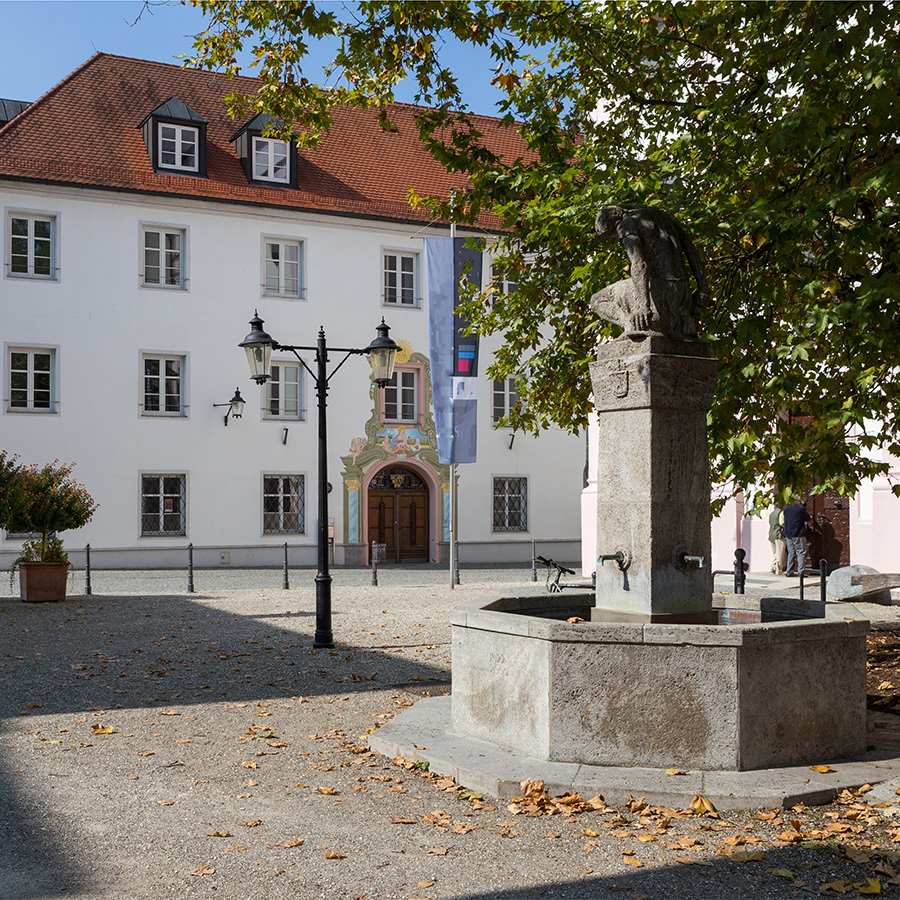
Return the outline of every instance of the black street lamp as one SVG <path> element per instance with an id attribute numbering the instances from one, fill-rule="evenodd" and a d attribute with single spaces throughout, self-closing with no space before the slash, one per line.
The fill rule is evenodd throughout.
<path id="1" fill-rule="evenodd" d="M 245 402 L 241 396 L 238 388 L 236 388 L 234 396 L 226 403 L 214 403 L 212 407 L 230 407 L 224 416 L 224 424 L 227 428 L 229 415 L 236 419 L 242 417 L 242 413 L 245 405 Z"/>
<path id="2" fill-rule="evenodd" d="M 292 352 L 313 379 L 316 387 L 318 404 L 318 571 L 316 577 L 316 628 L 314 640 L 314 648 L 333 647 L 331 600 L 332 578 L 329 571 L 328 554 L 328 490 L 327 467 L 327 392 L 330 379 L 351 355 L 370 355 L 373 368 L 373 381 L 383 389 L 392 377 L 398 346 L 389 336 L 389 328 L 383 320 L 376 328 L 376 336 L 368 347 L 360 349 L 331 348 L 333 352 L 345 354 L 331 373 L 327 373 L 328 353 L 324 329 L 320 326 L 316 347 L 280 344 L 262 329 L 264 322 L 256 312 L 250 321 L 251 331 L 239 345 L 246 350 L 252 378 L 258 384 L 264 384 L 270 377 L 271 354 L 273 350 Z M 314 373 L 297 351 L 314 351 L 317 369 Z"/>

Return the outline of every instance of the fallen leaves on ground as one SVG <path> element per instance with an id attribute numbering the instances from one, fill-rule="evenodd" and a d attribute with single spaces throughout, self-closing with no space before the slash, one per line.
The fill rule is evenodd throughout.
<path id="1" fill-rule="evenodd" d="M 521 797 L 514 797 L 506 809 L 511 813 L 529 816 L 551 815 L 559 813 L 569 815 L 590 810 L 603 810 L 607 806 L 600 795 L 586 801 L 577 793 L 569 792 L 554 798 L 545 790 L 545 783 L 541 780 L 525 780 L 520 783 Z"/>

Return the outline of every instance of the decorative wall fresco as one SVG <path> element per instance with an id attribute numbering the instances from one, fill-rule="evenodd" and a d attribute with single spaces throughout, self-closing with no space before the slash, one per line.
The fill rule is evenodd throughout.
<path id="1" fill-rule="evenodd" d="M 340 457 L 343 466 L 344 544 L 356 545 L 366 542 L 362 532 L 364 499 L 361 492 L 366 472 L 374 465 L 383 461 L 413 461 L 430 470 L 439 486 L 439 495 L 431 500 L 438 505 L 439 541 L 449 540 L 449 488 L 450 466 L 439 462 L 436 449 L 436 435 L 431 402 L 430 365 L 427 356 L 415 351 L 409 343 L 401 339 L 397 364 L 416 363 L 423 365 L 422 389 L 425 394 L 423 421 L 419 424 L 388 424 L 381 421 L 379 389 L 373 383 L 370 388 L 373 412 L 364 427 L 365 435 L 354 437 L 350 442 L 347 455 Z"/>

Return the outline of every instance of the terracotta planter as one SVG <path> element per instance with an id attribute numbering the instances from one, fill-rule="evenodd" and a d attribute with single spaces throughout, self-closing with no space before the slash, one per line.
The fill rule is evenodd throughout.
<path id="1" fill-rule="evenodd" d="M 59 562 L 24 562 L 19 564 L 20 584 L 21 597 L 24 602 L 58 602 L 65 599 L 68 570 L 68 564 Z"/>

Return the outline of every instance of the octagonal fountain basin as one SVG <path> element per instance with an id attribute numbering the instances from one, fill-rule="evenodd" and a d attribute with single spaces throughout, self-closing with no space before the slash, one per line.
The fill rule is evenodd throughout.
<path id="1" fill-rule="evenodd" d="M 709 611 L 682 621 L 670 615 L 659 621 L 626 619 L 595 609 L 593 593 L 552 595 L 529 595 L 469 603 L 452 610 L 452 732 L 538 759 L 594 765 L 738 771 L 815 763 L 849 757 L 866 749 L 865 639 L 870 625 L 852 605 L 717 594 Z"/>

